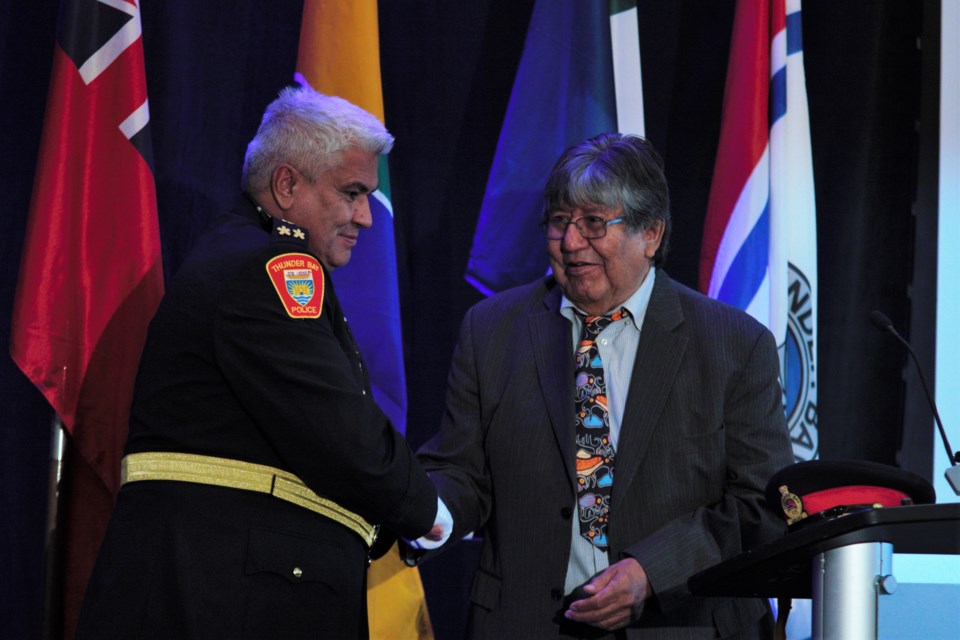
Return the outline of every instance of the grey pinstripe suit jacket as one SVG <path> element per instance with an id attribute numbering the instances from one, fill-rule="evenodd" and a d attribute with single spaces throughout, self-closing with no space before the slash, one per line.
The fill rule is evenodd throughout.
<path id="1" fill-rule="evenodd" d="M 783 521 L 763 505 L 763 490 L 770 475 L 793 461 L 782 405 L 777 348 L 771 333 L 746 314 L 694 292 L 659 271 L 642 329 L 620 436 L 609 533 L 611 563 L 629 555 L 641 562 L 655 591 L 639 620 L 625 634 L 629 638 L 763 637 L 766 605 L 760 600 L 693 598 L 686 588 L 687 579 L 696 572 L 783 533 Z M 556 638 L 559 632 L 557 612 L 569 553 L 571 509 L 575 503 L 573 365 L 569 322 L 558 312 L 562 293 L 551 277 L 481 301 L 466 314 L 449 376 L 446 411 L 440 432 L 418 453 L 455 520 L 454 540 L 475 529 L 484 535 L 480 565 L 473 582 L 469 632 L 473 638 Z"/>

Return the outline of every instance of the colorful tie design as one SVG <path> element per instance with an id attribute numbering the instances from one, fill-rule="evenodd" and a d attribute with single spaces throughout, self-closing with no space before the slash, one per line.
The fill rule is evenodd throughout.
<path id="1" fill-rule="evenodd" d="M 581 337 L 576 353 L 576 387 L 575 391 L 576 417 L 576 465 L 578 488 L 578 510 L 581 534 L 599 549 L 606 550 L 611 494 L 613 481 L 614 451 L 610 438 L 606 391 L 603 367 L 596 341 L 597 336 L 607 326 L 628 316 L 630 312 L 621 308 L 609 316 L 580 316 L 583 322 Z"/>

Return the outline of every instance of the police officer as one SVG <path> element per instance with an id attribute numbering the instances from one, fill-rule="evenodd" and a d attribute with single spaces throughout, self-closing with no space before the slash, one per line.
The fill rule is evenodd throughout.
<path id="1" fill-rule="evenodd" d="M 328 275 L 348 262 L 362 230 L 372 225 L 368 199 L 377 186 L 377 159 L 391 150 L 393 138 L 376 118 L 345 100 L 289 87 L 269 106 L 246 155 L 242 178 L 243 198 L 201 238 L 169 288 L 150 329 L 137 380 L 122 475 L 124 483 L 81 610 L 78 637 L 204 638 L 281 637 L 366 637 L 364 582 L 369 550 L 378 534 L 417 538 L 432 529 L 438 495 L 403 440 L 374 402 L 364 366 Z"/>

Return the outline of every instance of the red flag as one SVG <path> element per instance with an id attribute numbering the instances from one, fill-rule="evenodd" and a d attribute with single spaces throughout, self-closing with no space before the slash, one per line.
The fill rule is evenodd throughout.
<path id="1" fill-rule="evenodd" d="M 68 465 L 75 478 L 66 507 L 65 630 L 71 636 L 77 609 L 119 486 L 119 462 L 126 435 L 134 379 L 148 324 L 164 291 L 149 129 L 149 120 L 139 8 L 135 0 L 64 0 L 61 4 L 46 115 L 13 313 L 11 351 L 14 361 L 45 396 L 64 423 L 79 456 Z"/>

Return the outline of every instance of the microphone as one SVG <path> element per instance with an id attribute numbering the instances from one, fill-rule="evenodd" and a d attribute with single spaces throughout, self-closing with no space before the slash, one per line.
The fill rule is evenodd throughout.
<path id="1" fill-rule="evenodd" d="M 890 333 L 905 346 L 916 366 L 921 384 L 932 411 L 947 453 L 951 466 L 945 473 L 945 477 L 956 494 L 960 496 L 960 467 L 958 463 L 960 459 L 960 452 L 954 453 L 950 445 L 935 402 L 931 394 L 918 359 L 909 343 L 896 331 L 891 320 L 884 314 L 878 310 L 870 312 L 870 321 L 878 330 Z"/>

